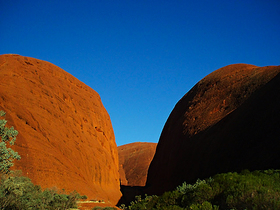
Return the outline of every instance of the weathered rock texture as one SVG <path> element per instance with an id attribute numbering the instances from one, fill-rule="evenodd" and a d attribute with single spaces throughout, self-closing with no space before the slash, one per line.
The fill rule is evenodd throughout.
<path id="1" fill-rule="evenodd" d="M 124 145 L 118 147 L 119 161 L 119 166 L 121 183 L 122 185 L 135 186 L 145 186 L 147 175 L 148 169 L 153 157 L 155 153 L 156 147 L 157 144 L 155 143 L 135 142 L 137 143 L 133 143 Z"/>
<path id="2" fill-rule="evenodd" d="M 22 170 L 23 175 L 30 177 L 34 183 L 46 188 L 55 187 L 59 189 L 64 189 L 68 192 L 75 190 L 81 194 L 87 195 L 89 199 L 103 200 L 115 204 L 119 199 L 121 195 L 119 187 L 118 158 L 117 148 L 109 115 L 103 106 L 99 96 L 94 90 L 60 68 L 50 63 L 36 59 L 17 55 L 0 55 L 0 110 L 4 110 L 9 124 L 14 126 L 19 132 L 14 150 L 18 151 L 22 158 L 20 161 L 15 161 L 15 169 Z"/>
<path id="3" fill-rule="evenodd" d="M 165 125 L 160 138 L 154 158 L 151 163 L 148 173 L 147 186 L 149 192 L 159 194 L 165 191 L 173 189 L 184 181 L 193 182 L 198 178 L 202 179 L 221 172 L 238 171 L 245 169 L 253 170 L 257 169 L 280 168 L 280 84 L 280 66 L 259 67 L 251 65 L 241 64 L 230 65 L 215 71 L 200 81 L 178 102 L 170 115 Z"/>

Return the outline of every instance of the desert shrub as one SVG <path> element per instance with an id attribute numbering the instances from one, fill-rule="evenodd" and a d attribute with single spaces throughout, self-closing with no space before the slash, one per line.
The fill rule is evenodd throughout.
<path id="1" fill-rule="evenodd" d="M 196 210 L 218 210 L 219 208 L 219 207 L 214 205 L 214 207 L 210 202 L 206 201 L 205 201 L 201 204 L 193 204 L 187 209 Z"/>
<path id="2" fill-rule="evenodd" d="M 186 193 L 195 189 L 199 186 L 203 184 L 206 184 L 206 182 L 207 181 L 198 179 L 195 184 L 188 184 L 185 182 L 181 183 L 183 184 L 179 186 L 176 188 L 176 191 L 180 192 L 182 194 L 186 194 Z"/>
<path id="3" fill-rule="evenodd" d="M 17 171 L 9 171 L 13 164 L 14 159 L 20 160 L 20 155 L 10 148 L 15 143 L 18 132 L 12 127 L 7 127 L 6 124 L 7 122 L 4 118 L 5 112 L 1 110 L 0 113 L 0 176 L 1 174 L 0 183 L 0 209 L 14 210 L 21 209 L 21 210 L 28 209 L 67 209 L 71 208 L 76 207 L 76 201 L 79 199 L 86 199 L 86 196 L 80 196 L 78 193 L 74 192 L 66 195 L 64 191 L 60 192 L 54 189 L 47 189 L 43 191 L 40 186 L 33 184 L 29 178 L 21 176 L 21 174 Z M 8 148 L 7 146 L 7 142 L 9 142 Z"/>
<path id="4" fill-rule="evenodd" d="M 280 187 L 279 170 L 267 170 L 265 171 L 255 171 L 249 174 L 248 172 L 239 174 L 235 173 L 219 174 L 214 177 L 216 183 L 218 183 L 220 192 L 213 201 L 219 203 L 220 203 L 221 208 L 245 209 L 280 209 Z"/>
<path id="5" fill-rule="evenodd" d="M 123 204 L 120 206 L 118 207 L 121 209 L 137 210 L 144 209 L 150 209 L 159 202 L 158 201 L 158 196 L 155 195 L 151 196 L 145 195 L 143 199 L 139 194 L 139 196 L 135 196 L 135 201 L 133 201 L 129 204 L 131 205 L 127 207 Z"/>
<path id="6" fill-rule="evenodd" d="M 0 208 L 9 210 L 10 209 L 16 210 L 19 209 L 23 210 L 26 209 L 67 209 L 77 207 L 76 201 L 82 197 L 78 193 L 74 192 L 69 194 L 65 194 L 64 192 L 59 192 L 54 189 L 47 189 L 43 191 L 40 186 L 33 184 L 29 178 L 15 174 L 11 174 L 1 177 L 0 194 Z"/>
<path id="7" fill-rule="evenodd" d="M 133 210 L 140 209 L 201 209 L 209 210 L 226 209 L 248 209 L 256 210 L 261 209 L 280 209 L 280 170 L 273 170 L 257 171 L 251 172 L 246 170 L 239 173 L 228 173 L 218 174 L 211 178 L 204 180 L 197 180 L 197 182 L 193 184 L 188 184 L 185 182 L 180 186 L 177 187 L 174 191 L 166 192 L 160 196 L 145 196 L 150 199 L 143 199 L 137 195 L 135 202 L 131 202 L 131 205 L 127 207 L 123 206 L 123 209 L 129 209 Z"/>
<path id="8" fill-rule="evenodd" d="M 4 119 L 5 113 L 4 111 L 0 110 L 0 173 L 9 173 L 11 167 L 14 165 L 13 162 L 16 158 L 18 160 L 21 158 L 19 154 L 12 149 L 11 146 L 14 145 L 14 144 L 16 140 L 16 136 L 18 135 L 18 131 L 11 127 L 10 128 L 6 126 L 7 121 Z M 7 142 L 9 142 L 9 146 L 7 148 Z"/>

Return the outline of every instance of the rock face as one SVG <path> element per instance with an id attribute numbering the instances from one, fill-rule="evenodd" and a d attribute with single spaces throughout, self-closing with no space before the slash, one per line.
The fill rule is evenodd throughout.
<path id="1" fill-rule="evenodd" d="M 274 168 L 280 168 L 280 108 L 280 66 L 259 67 L 251 65 L 241 64 L 236 64 L 219 69 L 207 76 L 195 85 L 176 105 L 169 117 L 165 125 L 160 138 L 154 158 L 151 163 L 148 173 L 146 188 L 148 188 L 148 192 L 154 194 L 160 194 L 166 191 L 173 189 L 184 181 L 193 182 L 198 178 L 202 179 L 218 173 L 233 171 L 240 171 L 244 169 L 252 170 Z"/>
<path id="2" fill-rule="evenodd" d="M 118 161 L 118 153 L 110 118 L 104 107 L 98 94 L 92 89 L 60 68 L 50 63 L 36 59 L 17 55 L 0 55 L 0 110 L 6 111 L 6 118 L 10 126 L 14 126 L 19 132 L 14 150 L 20 154 L 22 159 L 15 162 L 15 169 L 22 170 L 23 175 L 30 177 L 34 183 L 46 188 L 55 187 L 59 189 L 64 189 L 68 192 L 75 190 L 83 195 L 87 195 L 89 199 L 98 200 L 116 204 L 121 196 L 119 184 Z"/>
<path id="3" fill-rule="evenodd" d="M 154 156 L 157 144 L 156 143 L 152 143 L 136 142 L 137 143 L 133 143 L 124 145 L 118 147 L 119 161 L 119 167 L 120 173 L 121 185 L 136 186 L 145 186 L 147 175 L 148 169 L 153 157 Z"/>

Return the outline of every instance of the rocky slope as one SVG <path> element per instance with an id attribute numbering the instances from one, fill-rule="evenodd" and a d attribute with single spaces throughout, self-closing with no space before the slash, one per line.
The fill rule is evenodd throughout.
<path id="1" fill-rule="evenodd" d="M 230 65 L 215 71 L 200 81 L 178 102 L 170 115 L 165 125 L 160 138 L 154 158 L 151 163 L 148 174 L 146 187 L 149 193 L 161 194 L 165 191 L 173 189 L 184 181 L 193 182 L 198 178 L 202 179 L 221 172 L 238 171 L 245 169 L 256 170 L 254 169 L 280 168 L 280 144 L 279 140 L 280 134 L 280 95 L 280 66 L 257 67 L 257 66 L 242 64 Z"/>
<path id="2" fill-rule="evenodd" d="M 135 186 L 145 186 L 147 176 L 148 168 L 153 157 L 156 149 L 157 144 L 155 143 L 135 142 L 137 143 L 133 143 L 124 145 L 118 147 L 119 161 L 119 166 L 121 183 L 122 185 Z"/>
<path id="3" fill-rule="evenodd" d="M 55 187 L 59 189 L 64 189 L 68 192 L 75 190 L 81 194 L 87 195 L 89 199 L 98 200 L 103 200 L 112 204 L 116 204 L 121 195 L 119 186 L 118 155 L 110 118 L 104 107 L 98 94 L 93 90 L 77 79 L 60 68 L 48 62 L 32 58 L 15 55 L 0 55 L 0 110 L 4 110 L 9 124 L 15 127 L 19 132 L 14 149 L 21 155 L 22 159 L 15 162 L 15 169 L 22 170 L 23 175 L 30 177 L 34 183 L 46 188 Z"/>

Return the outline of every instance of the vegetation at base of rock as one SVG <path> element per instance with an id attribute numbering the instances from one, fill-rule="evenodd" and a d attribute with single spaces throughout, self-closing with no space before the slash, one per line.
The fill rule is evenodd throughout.
<path id="1" fill-rule="evenodd" d="M 112 207 L 101 207 L 97 206 L 91 209 L 94 210 L 118 210 L 116 208 Z"/>
<path id="2" fill-rule="evenodd" d="M 29 178 L 19 175 L 19 172 L 11 172 L 10 175 L 4 175 L 1 177 L 0 194 L 0 208 L 9 210 L 10 209 L 16 210 L 33 209 L 63 209 L 76 208 L 77 204 L 76 203 L 78 199 L 85 198 L 74 192 L 66 194 L 55 189 L 48 189 L 42 190 L 40 186 L 33 184 Z"/>
<path id="3" fill-rule="evenodd" d="M 13 127 L 9 128 L 5 126 L 7 122 L 5 119 L 0 119 L 0 136 L 1 137 L 0 148 L 0 209 L 7 210 L 14 210 L 37 209 L 46 209 L 50 210 L 55 209 L 63 209 L 76 208 L 77 206 L 76 202 L 80 199 L 86 199 L 86 196 L 81 196 L 75 191 L 66 195 L 64 191 L 60 192 L 55 189 L 48 189 L 42 190 L 40 186 L 33 184 L 31 180 L 27 177 L 21 176 L 21 171 L 9 171 L 13 164 L 14 159 L 20 160 L 20 155 L 9 147 L 6 147 L 6 142 L 9 142 L 11 146 L 15 143 L 16 137 L 18 133 Z M 0 117 L 6 116 L 4 111 L 0 111 Z"/>
<path id="4" fill-rule="evenodd" d="M 6 126 L 7 121 L 4 119 L 2 118 L 5 116 L 5 112 L 1 110 L 0 113 L 0 123 L 0 135 L 1 139 L 0 144 L 0 173 L 9 173 L 9 169 L 14 165 L 13 162 L 16 158 L 18 160 L 21 158 L 19 154 L 9 147 L 7 147 L 7 142 L 9 142 L 10 146 L 14 145 L 14 144 L 16 140 L 16 136 L 18 135 L 18 131 L 17 131 L 12 127 L 10 127 L 10 128 Z"/>
<path id="5" fill-rule="evenodd" d="M 0 209 L 9 210 L 16 210 L 39 209 L 46 209 L 50 210 L 57 209 L 61 209 L 77 208 L 77 201 L 81 199 L 86 199 L 86 196 L 81 196 L 75 191 L 67 195 L 64 191 L 65 190 L 59 191 L 55 188 L 42 190 L 39 185 L 34 185 L 31 180 L 27 177 L 21 176 L 19 171 L 11 171 L 8 175 L 3 173 L 1 177 L 0 190 Z"/>
<path id="6" fill-rule="evenodd" d="M 252 172 L 245 170 L 240 173 L 233 172 L 214 175 L 214 177 L 203 180 L 197 180 L 197 182 L 193 184 L 188 184 L 184 183 L 173 191 L 167 192 L 160 196 L 146 196 L 143 198 L 140 196 L 136 196 L 136 200 L 132 202 L 130 206 L 127 207 L 123 205 L 119 208 L 132 210 L 149 209 L 170 209 L 175 210 L 179 209 L 196 210 L 203 209 L 207 210 L 230 209 L 248 209 L 267 209 L 265 210 L 280 209 L 280 170 L 274 170 L 254 171 Z"/>

